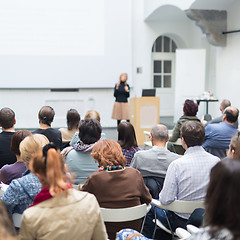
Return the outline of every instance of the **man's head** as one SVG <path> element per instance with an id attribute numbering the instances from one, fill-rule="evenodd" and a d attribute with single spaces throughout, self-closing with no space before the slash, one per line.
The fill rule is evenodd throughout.
<path id="1" fill-rule="evenodd" d="M 168 130 L 166 126 L 161 124 L 159 124 L 155 126 L 151 129 L 150 134 L 151 140 L 153 145 L 155 145 L 159 143 L 161 143 L 165 146 L 166 143 L 169 139 Z"/>
<path id="2" fill-rule="evenodd" d="M 40 110 L 38 115 L 39 121 L 40 123 L 45 124 L 49 126 L 51 126 L 51 124 L 53 121 L 55 114 L 55 112 L 53 108 L 49 106 L 43 106 Z"/>
<path id="3" fill-rule="evenodd" d="M 223 113 L 223 121 L 228 123 L 232 125 L 237 121 L 239 114 L 239 110 L 237 108 L 230 106 L 226 108 Z"/>
<path id="4" fill-rule="evenodd" d="M 184 123 L 181 128 L 181 135 L 183 139 L 183 144 L 185 143 L 187 148 L 195 146 L 201 146 L 204 140 L 205 134 L 205 129 L 203 125 L 199 122 L 195 121 L 188 121 Z"/>
<path id="5" fill-rule="evenodd" d="M 5 107 L 0 110 L 0 126 L 5 130 L 9 129 L 14 127 L 14 125 L 16 122 L 15 118 L 15 114 L 14 111 L 9 108 Z"/>
<path id="6" fill-rule="evenodd" d="M 223 113 L 226 108 L 230 106 L 231 106 L 231 102 L 227 99 L 226 99 L 222 100 L 222 101 L 220 105 L 220 111 Z"/>

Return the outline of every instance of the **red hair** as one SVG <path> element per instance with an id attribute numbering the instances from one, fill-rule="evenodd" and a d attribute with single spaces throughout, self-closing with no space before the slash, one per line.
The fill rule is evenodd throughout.
<path id="1" fill-rule="evenodd" d="M 52 196 L 54 196 L 68 189 L 69 185 L 67 182 L 71 182 L 71 179 L 66 173 L 64 162 L 59 150 L 57 152 L 54 148 L 50 148 L 47 152 L 47 158 L 44 157 L 42 151 L 35 155 L 32 160 L 30 164 L 30 170 L 39 177 L 43 185 L 49 186 L 49 191 Z"/>

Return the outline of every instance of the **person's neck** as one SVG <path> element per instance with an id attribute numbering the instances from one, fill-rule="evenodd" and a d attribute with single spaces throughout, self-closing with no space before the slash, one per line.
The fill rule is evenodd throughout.
<path id="1" fill-rule="evenodd" d="M 14 127 L 6 129 L 2 127 L 2 131 L 5 132 L 15 132 L 15 128 Z"/>
<path id="2" fill-rule="evenodd" d="M 152 140 L 152 144 L 153 146 L 162 147 L 166 147 L 166 142 L 156 141 Z"/>
<path id="3" fill-rule="evenodd" d="M 43 123 L 40 123 L 40 129 L 47 129 L 52 127 L 48 125 Z"/>
<path id="4" fill-rule="evenodd" d="M 20 156 L 21 155 L 16 155 L 17 161 L 18 162 L 23 162 L 23 161 Z"/>
<path id="5" fill-rule="evenodd" d="M 235 123 L 228 122 L 227 120 L 224 120 L 222 121 L 231 125 L 234 125 Z"/>

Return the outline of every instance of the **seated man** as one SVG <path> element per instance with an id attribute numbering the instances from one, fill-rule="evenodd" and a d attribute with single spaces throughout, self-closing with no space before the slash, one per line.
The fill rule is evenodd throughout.
<path id="1" fill-rule="evenodd" d="M 169 165 L 166 176 L 163 188 L 159 195 L 159 201 L 165 205 L 169 204 L 175 200 L 194 201 L 200 201 L 204 200 L 209 179 L 209 174 L 211 169 L 220 159 L 206 152 L 201 146 L 203 142 L 205 134 L 205 129 L 201 123 L 194 121 L 188 121 L 183 124 L 181 128 L 182 145 L 186 151 L 183 156 L 175 160 Z M 167 215 L 173 231 L 178 227 L 184 227 L 190 214 L 180 214 L 169 211 L 166 210 Z M 148 237 L 152 237 L 154 226 L 152 220 L 154 217 L 154 209 L 152 208 L 148 214 L 145 227 Z M 169 229 L 163 210 L 157 208 L 157 218 Z"/>
<path id="2" fill-rule="evenodd" d="M 210 153 L 221 158 L 222 158 L 226 157 L 226 151 L 229 147 L 232 135 L 236 134 L 238 131 L 234 126 L 234 125 L 238 118 L 239 112 L 238 108 L 232 107 L 227 107 L 224 111 L 222 119 L 222 122 L 214 124 L 210 124 L 206 126 L 205 131 L 205 139 L 203 145 L 204 149 Z"/>
<path id="3" fill-rule="evenodd" d="M 38 116 L 39 120 L 40 128 L 32 132 L 34 134 L 41 134 L 45 135 L 48 139 L 49 141 L 55 143 L 60 149 L 62 145 L 62 138 L 61 133 L 59 130 L 51 128 L 51 125 L 53 121 L 55 114 L 55 112 L 53 108 L 49 106 L 43 106 L 40 110 Z"/>
<path id="4" fill-rule="evenodd" d="M 14 126 L 16 122 L 15 115 L 14 111 L 9 108 L 5 107 L 0 110 L 0 125 L 2 129 L 2 131 L 0 134 L 0 168 L 7 164 L 11 164 L 15 163 L 17 159 L 16 158 L 15 154 L 10 151 L 10 146 L 12 137 L 15 132 Z"/>
<path id="5" fill-rule="evenodd" d="M 222 113 L 222 115 L 213 119 L 209 121 L 202 120 L 203 125 L 207 126 L 209 124 L 219 123 L 222 122 L 223 115 L 224 111 L 227 107 L 231 106 L 231 102 L 227 99 L 226 99 L 222 100 L 222 101 L 220 105 L 220 110 Z M 238 120 L 234 123 L 234 126 L 237 130 L 238 128 Z"/>
<path id="6" fill-rule="evenodd" d="M 153 198 L 158 198 L 159 192 L 161 191 L 167 170 L 168 167 L 171 162 L 180 156 L 171 152 L 166 148 L 166 144 L 169 139 L 167 126 L 159 124 L 153 127 L 150 132 L 150 138 L 153 146 L 150 150 L 136 152 L 130 166 L 140 171 L 144 179 L 144 181 L 151 193 Z"/>
<path id="7" fill-rule="evenodd" d="M 102 128 L 98 120 L 91 119 L 81 120 L 79 127 L 79 137 L 80 141 L 72 146 L 74 147 L 69 147 L 65 148 L 62 152 L 66 160 L 66 163 L 69 169 L 75 176 L 74 184 L 84 184 L 88 176 L 92 173 L 98 170 L 98 163 L 94 159 L 89 156 L 95 143 L 99 140 L 101 136 Z"/>

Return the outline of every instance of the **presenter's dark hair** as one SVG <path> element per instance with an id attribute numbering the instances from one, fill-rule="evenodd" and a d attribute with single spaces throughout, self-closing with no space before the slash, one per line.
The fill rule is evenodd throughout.
<path id="1" fill-rule="evenodd" d="M 196 115 L 198 111 L 198 107 L 197 103 L 194 102 L 194 101 L 187 99 L 187 101 L 186 99 L 183 107 L 183 111 L 186 116 L 196 116 Z"/>
<path id="2" fill-rule="evenodd" d="M 43 106 L 40 110 L 38 116 L 40 122 L 44 124 L 46 124 L 50 126 L 53 121 L 55 114 L 55 112 L 53 108 L 49 106 Z"/>
<path id="3" fill-rule="evenodd" d="M 2 128 L 7 129 L 12 128 L 14 126 L 15 122 L 15 114 L 13 110 L 7 107 L 5 107 L 0 110 L 0 124 Z"/>
<path id="4" fill-rule="evenodd" d="M 136 147 L 138 146 L 136 138 L 136 136 L 134 128 L 132 124 L 128 122 L 121 122 L 118 126 L 118 142 L 123 149 L 130 149 L 132 147 Z"/>
<path id="5" fill-rule="evenodd" d="M 87 119 L 85 120 L 81 120 L 79 126 L 79 139 L 85 144 L 91 144 L 96 142 L 100 139 L 102 130 L 101 123 L 100 125 L 99 121 L 92 119 Z"/>
<path id="6" fill-rule="evenodd" d="M 70 109 L 69 111 L 68 109 L 67 116 L 67 122 L 68 130 L 77 129 L 78 129 L 80 120 L 80 115 L 76 109 Z"/>
<path id="7" fill-rule="evenodd" d="M 228 158 L 225 158 L 214 166 L 211 171 L 210 175 L 210 179 L 205 200 L 205 208 L 206 212 L 205 225 L 210 227 L 210 234 L 212 235 L 211 239 L 218 239 L 213 237 L 217 231 L 221 229 L 228 229 L 234 237 L 231 239 L 240 239 L 240 229 L 239 225 L 240 219 L 240 204 L 239 206 L 240 198 L 240 162 L 236 160 Z"/>
<path id="8" fill-rule="evenodd" d="M 205 136 L 205 129 L 201 123 L 196 121 L 188 121 L 184 123 L 181 128 L 181 135 L 184 139 L 185 143 L 186 143 L 187 147 L 200 146 L 201 146 L 204 140 Z"/>

